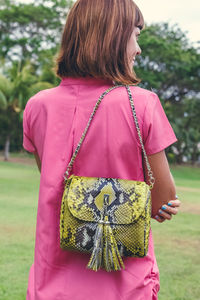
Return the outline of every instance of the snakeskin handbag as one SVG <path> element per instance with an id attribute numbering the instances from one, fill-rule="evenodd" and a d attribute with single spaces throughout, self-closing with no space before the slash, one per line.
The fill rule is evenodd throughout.
<path id="1" fill-rule="evenodd" d="M 119 270 L 125 266 L 121 257 L 145 257 L 148 251 L 148 244 L 150 228 L 151 210 L 151 195 L 150 191 L 154 183 L 154 179 L 144 147 L 136 114 L 131 91 L 128 85 L 116 85 L 105 91 L 98 100 L 76 149 L 67 168 L 65 175 L 65 184 L 60 213 L 60 247 L 64 250 L 73 250 L 81 252 L 92 253 L 87 267 L 95 271 L 101 268 L 105 269 L 106 271 Z M 125 87 L 128 93 L 132 112 L 147 169 L 150 183 L 149 185 L 144 182 L 112 178 L 103 178 L 85 177 L 70 175 L 74 161 L 80 149 L 95 114 L 103 98 L 112 90 L 119 87 Z"/>

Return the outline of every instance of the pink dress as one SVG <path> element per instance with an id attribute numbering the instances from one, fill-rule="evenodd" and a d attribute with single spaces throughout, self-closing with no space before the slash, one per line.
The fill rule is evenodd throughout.
<path id="1" fill-rule="evenodd" d="M 154 252 L 152 233 L 150 235 L 148 256 L 141 258 L 125 258 L 125 270 L 114 272 L 107 272 L 103 270 L 96 272 L 85 269 L 90 255 L 60 250 L 59 239 L 59 218 L 61 201 L 63 190 L 63 175 L 73 152 L 84 130 L 92 110 L 99 96 L 109 87 L 114 84 L 108 80 L 89 78 L 64 78 L 57 87 L 39 92 L 28 101 L 24 113 L 24 136 L 23 147 L 30 152 L 38 152 L 42 165 L 38 205 L 34 262 L 30 269 L 27 294 L 27 300 L 139 300 L 156 300 L 159 289 L 159 274 Z M 74 174 L 83 176 L 108 177 L 137 180 L 144 180 L 143 174 L 141 149 L 131 111 L 126 89 L 121 87 L 109 93 L 103 100 L 93 121 L 74 166 Z M 156 94 L 136 86 L 131 88 L 138 118 L 147 154 L 154 154 L 164 149 L 177 140 Z"/>

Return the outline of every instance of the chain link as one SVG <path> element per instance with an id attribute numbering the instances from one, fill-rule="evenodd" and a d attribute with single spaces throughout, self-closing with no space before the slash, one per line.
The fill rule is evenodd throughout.
<path id="1" fill-rule="evenodd" d="M 148 159 L 143 142 L 140 129 L 139 127 L 138 120 L 137 118 L 135 109 L 133 100 L 131 91 L 129 86 L 126 86 L 126 87 L 128 94 L 132 111 L 133 117 L 135 122 L 136 128 L 138 135 L 141 146 L 143 153 L 147 168 L 150 184 L 150 188 L 152 189 L 154 185 L 155 181 L 155 178 L 153 177 L 153 173 L 150 166 Z"/>
<path id="2" fill-rule="evenodd" d="M 101 95 L 96 104 L 90 117 L 86 127 L 77 146 L 71 159 L 67 167 L 67 169 L 64 176 L 65 180 L 67 180 L 71 171 L 73 167 L 74 162 L 79 152 L 86 135 L 96 112 L 101 102 L 106 95 L 111 91 L 119 87 L 126 87 L 128 94 L 130 102 L 131 108 L 139 139 L 144 156 L 148 172 L 149 179 L 150 183 L 150 189 L 152 189 L 155 181 L 146 153 L 143 143 L 141 134 L 137 118 L 133 100 L 131 91 L 129 86 L 127 85 L 116 85 L 108 89 Z"/>

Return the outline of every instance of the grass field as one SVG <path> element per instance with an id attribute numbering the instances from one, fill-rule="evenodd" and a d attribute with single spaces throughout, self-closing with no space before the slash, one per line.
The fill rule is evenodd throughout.
<path id="1" fill-rule="evenodd" d="M 33 261 L 35 229 L 39 180 L 39 174 L 36 167 L 32 165 L 26 165 L 22 163 L 0 161 L 0 266 L 0 300 L 25 300 L 29 268 Z M 181 212 L 172 221 L 161 224 L 154 221 L 152 223 L 155 246 L 155 250 L 160 271 L 161 287 L 159 296 L 159 300 L 200 300 L 200 168 L 182 167 L 173 167 L 172 170 L 177 186 L 177 192 L 182 202 Z"/>

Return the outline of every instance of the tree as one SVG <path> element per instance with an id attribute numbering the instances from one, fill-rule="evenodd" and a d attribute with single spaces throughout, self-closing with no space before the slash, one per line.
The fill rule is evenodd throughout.
<path id="1" fill-rule="evenodd" d="M 200 142 L 200 125 L 199 121 L 200 117 L 199 103 L 200 99 L 199 87 L 200 65 L 200 56 L 199 49 L 193 47 L 183 32 L 175 25 L 171 27 L 165 22 L 160 24 L 153 24 L 145 29 L 140 38 L 140 45 L 143 51 L 141 56 L 137 58 L 136 72 L 142 80 L 141 86 L 146 88 L 151 89 L 157 93 L 161 100 L 171 124 L 174 129 L 179 141 L 176 143 L 177 161 L 182 162 L 185 157 L 193 162 L 197 159 L 199 154 L 198 145 Z"/>
<path id="2" fill-rule="evenodd" d="M 62 28 L 68 9 L 72 5 L 72 0 L 48 0 L 38 1 L 28 4 L 17 3 L 11 0 L 3 0 L 0 4 L 0 41 L 1 45 L 0 50 L 0 57 L 4 57 L 8 61 L 16 60 L 21 61 L 23 67 L 23 62 L 28 59 L 32 61 L 37 60 L 41 51 L 45 49 L 56 49 L 61 37 Z"/>
<path id="3" fill-rule="evenodd" d="M 51 83 L 44 81 L 40 81 L 40 78 L 36 77 L 35 73 L 34 66 L 27 62 L 20 72 L 20 65 L 14 62 L 12 68 L 7 71 L 7 73 L 12 80 L 7 79 L 4 75 L 0 74 L 0 118 L 1 138 L 5 144 L 4 149 L 4 159 L 8 161 L 9 154 L 10 142 L 12 137 L 17 133 L 22 132 L 22 128 L 21 124 L 22 122 L 23 110 L 25 106 L 28 99 L 34 94 L 41 90 L 53 87 Z"/>
<path id="4" fill-rule="evenodd" d="M 34 3 L 24 4 L 9 0 L 3 0 L 0 4 L 0 41 L 1 45 L 0 50 L 1 71 L 2 75 L 0 79 L 1 83 L 0 88 L 0 125 L 1 129 L 0 142 L 5 144 L 5 159 L 8 159 L 8 154 L 11 137 L 12 139 L 15 134 L 19 135 L 20 130 L 22 131 L 22 118 L 23 110 L 28 99 L 34 94 L 43 89 L 50 88 L 58 84 L 59 80 L 53 71 L 54 60 L 61 34 L 62 29 L 68 9 L 73 1 L 59 0 L 39 0 Z M 8 89 L 5 89 L 4 84 L 6 80 Z M 17 126 L 19 130 L 16 132 Z"/>

